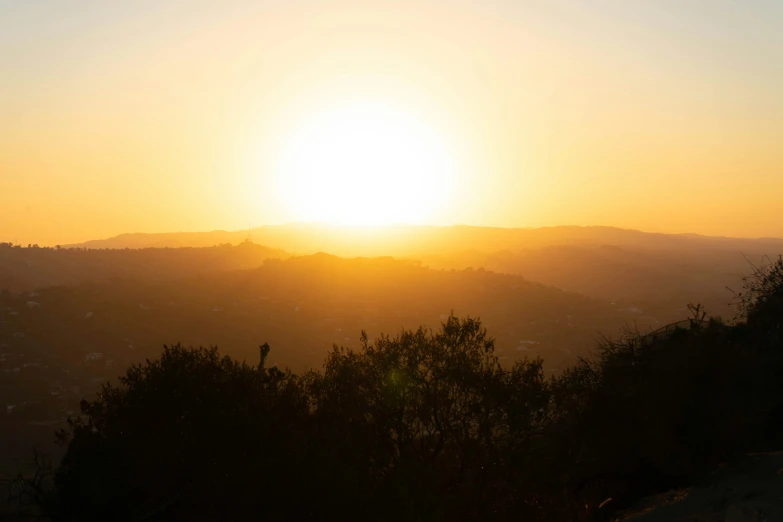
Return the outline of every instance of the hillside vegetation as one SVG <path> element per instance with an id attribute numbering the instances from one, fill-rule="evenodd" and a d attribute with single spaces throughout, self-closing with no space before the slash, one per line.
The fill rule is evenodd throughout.
<path id="1" fill-rule="evenodd" d="M 595 356 L 552 378 L 545 378 L 540 360 L 524 360 L 503 367 L 495 354 L 493 340 L 478 320 L 449 316 L 437 330 L 405 330 L 394 336 L 362 337 L 357 348 L 333 347 L 322 368 L 297 374 L 269 366 L 270 346 L 261 345 L 258 364 L 239 363 L 213 349 L 167 347 L 161 357 L 133 367 L 114 385 L 105 385 L 98 399 L 82 402 L 82 413 L 60 436 L 69 448 L 54 478 L 54 489 L 38 498 L 54 520 L 604 520 L 641 496 L 688 484 L 702 473 L 747 452 L 780 448 L 783 426 L 783 259 L 751 274 L 739 299 L 744 321 L 732 327 L 706 317 L 699 306 L 693 306 L 690 326 L 656 338 L 630 334 L 616 341 L 603 342 Z"/>

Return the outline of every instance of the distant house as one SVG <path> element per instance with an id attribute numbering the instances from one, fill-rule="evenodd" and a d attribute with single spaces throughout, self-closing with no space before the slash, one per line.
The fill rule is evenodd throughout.
<path id="1" fill-rule="evenodd" d="M 99 360 L 103 358 L 103 353 L 95 352 L 93 353 L 88 353 L 85 358 L 86 361 L 92 361 Z"/>

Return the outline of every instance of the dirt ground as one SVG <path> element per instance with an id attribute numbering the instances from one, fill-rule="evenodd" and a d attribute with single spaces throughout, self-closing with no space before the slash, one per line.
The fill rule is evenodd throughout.
<path id="1" fill-rule="evenodd" d="M 632 509 L 617 517 L 615 521 L 643 522 L 783 522 L 783 451 L 778 452 L 748 455 L 736 464 L 723 466 L 706 476 L 689 488 L 670 492 L 645 499 Z"/>

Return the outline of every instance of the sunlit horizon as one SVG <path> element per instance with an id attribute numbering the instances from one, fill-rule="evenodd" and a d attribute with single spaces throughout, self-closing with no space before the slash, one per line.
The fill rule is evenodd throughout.
<path id="1" fill-rule="evenodd" d="M 783 237 L 778 198 L 782 191 L 783 75 L 776 64 L 783 63 L 782 5 L 774 2 L 590 2 L 436 2 L 340 1 L 323 4 L 233 0 L 219 4 L 171 1 L 126 3 L 10 2 L 0 5 L 0 232 L 6 241 L 55 245 L 138 232 L 233 230 L 303 221 L 322 221 L 341 226 L 372 226 L 398 222 L 444 226 L 458 223 L 491 227 L 608 226 L 654 232 L 747 237 Z"/>

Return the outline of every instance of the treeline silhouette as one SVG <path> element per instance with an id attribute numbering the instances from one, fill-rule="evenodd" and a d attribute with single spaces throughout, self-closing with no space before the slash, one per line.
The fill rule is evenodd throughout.
<path id="1" fill-rule="evenodd" d="M 522 520 L 603 520 L 642 495 L 688 483 L 701 473 L 744 452 L 780 448 L 783 429 L 783 258 L 753 271 L 738 299 L 744 319 L 733 327 L 707 318 L 696 305 L 690 327 L 656 339 L 630 332 L 619 339 L 602 341 L 595 356 L 550 379 L 544 377 L 540 360 L 519 361 L 512 367 L 502 367 L 493 353 L 493 341 L 477 319 L 449 317 L 436 332 L 423 328 L 370 340 L 363 335 L 360 349 L 333 348 L 321 369 L 296 375 L 267 365 L 269 345 L 260 347 L 260 364 L 252 365 L 220 355 L 217 349 L 167 347 L 159 359 L 131 367 L 117 385 L 106 385 L 97 399 L 82 402 L 82 414 L 58 435 L 69 447 L 54 478 L 54 488 L 37 496 L 52 520 Z"/>

